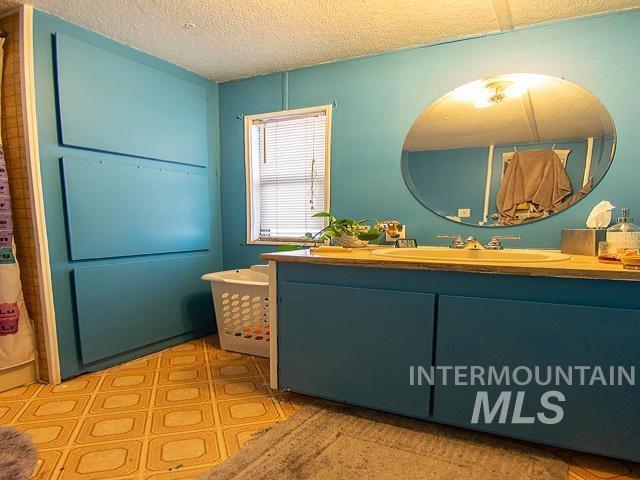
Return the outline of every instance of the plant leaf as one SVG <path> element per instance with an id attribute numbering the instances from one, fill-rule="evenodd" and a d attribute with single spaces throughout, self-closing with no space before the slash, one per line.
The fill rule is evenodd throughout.
<path id="1" fill-rule="evenodd" d="M 321 217 L 332 218 L 332 215 L 328 212 L 318 212 L 311 216 L 314 217 Z"/>
<path id="2" fill-rule="evenodd" d="M 346 218 L 341 218 L 343 219 L 338 219 L 333 222 L 333 223 L 343 225 L 349 225 L 349 226 L 357 224 L 356 223 L 356 221 Z"/>
<path id="3" fill-rule="evenodd" d="M 371 229 L 367 232 L 359 233 L 356 237 L 360 240 L 367 240 L 371 241 L 372 240 L 376 240 L 380 235 L 381 234 L 374 229 Z"/>

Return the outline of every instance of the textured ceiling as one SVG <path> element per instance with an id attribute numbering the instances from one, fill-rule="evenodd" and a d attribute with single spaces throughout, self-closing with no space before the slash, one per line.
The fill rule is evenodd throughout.
<path id="1" fill-rule="evenodd" d="M 403 150 L 412 151 L 435 150 L 496 145 L 548 142 L 614 135 L 615 131 L 612 118 L 600 101 L 584 89 L 566 80 L 544 75 L 512 75 L 508 74 L 469 84 L 465 87 L 454 90 L 436 101 L 419 116 L 411 128 L 405 140 Z M 478 89 L 483 92 L 483 85 L 494 80 L 511 81 L 528 85 L 527 91 L 519 96 L 506 98 L 501 102 L 482 108 L 475 108 L 473 101 Z M 469 93 L 469 86 L 480 84 Z"/>
<path id="2" fill-rule="evenodd" d="M 456 38 L 525 26 L 531 24 L 640 6 L 640 0 L 26 0 L 18 0 L 89 29 L 218 81 L 277 71 Z M 186 27 L 187 22 L 194 24 L 193 28 Z"/>

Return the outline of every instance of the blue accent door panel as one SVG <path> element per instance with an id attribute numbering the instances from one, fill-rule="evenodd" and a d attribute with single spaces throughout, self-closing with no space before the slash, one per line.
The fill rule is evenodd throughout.
<path id="1" fill-rule="evenodd" d="M 202 140 L 207 137 L 207 88 L 185 80 L 78 39 L 57 32 L 55 38 L 56 56 L 57 94 L 60 123 L 60 137 L 63 145 L 203 166 L 207 165 L 208 160 L 206 143 Z"/>
<path id="2" fill-rule="evenodd" d="M 430 294 L 281 282 L 278 286 L 278 360 L 280 388 L 382 410 L 424 418 L 429 417 L 429 386 L 409 386 L 410 366 L 431 366 L 435 296 Z"/>
<path id="3" fill-rule="evenodd" d="M 206 314 L 212 310 L 209 286 L 200 280 L 201 275 L 208 272 L 208 255 L 197 255 L 177 259 L 134 262 L 76 268 L 74 272 L 75 279 L 80 347 L 83 363 L 87 364 L 173 337 L 200 330 L 212 330 L 215 319 Z"/>
<path id="4" fill-rule="evenodd" d="M 610 381 L 609 366 L 635 366 L 636 371 L 640 371 L 640 311 L 614 308 L 604 308 L 492 299 L 440 296 L 438 301 L 436 351 L 436 365 L 443 366 L 517 367 L 524 366 L 535 372 L 534 367 L 603 366 L 606 380 Z M 579 378 L 575 373 L 572 386 L 552 384 L 547 386 L 531 385 L 495 385 L 457 386 L 437 384 L 434 391 L 434 420 L 555 445 L 640 461 L 640 388 L 636 386 L 603 386 L 597 381 L 595 385 L 577 386 Z M 562 393 L 567 399 L 563 402 L 552 400 L 564 410 L 563 420 L 555 424 L 544 424 L 537 419 L 531 424 L 515 424 L 511 422 L 516 392 L 524 390 L 523 416 L 535 417 L 539 411 L 550 417 L 556 415 L 541 406 L 541 394 L 554 390 Z M 470 424 L 478 391 L 487 391 L 492 407 L 501 391 L 513 391 L 506 423 L 500 425 L 497 418 L 487 424 L 481 416 L 478 424 Z M 546 370 L 542 370 L 542 380 L 546 379 Z M 591 376 L 589 372 L 586 377 L 589 383 Z M 527 375 L 521 372 L 520 379 Z"/>
<path id="5" fill-rule="evenodd" d="M 65 157 L 62 161 L 63 167 L 66 215 L 68 223 L 71 258 L 75 260 L 128 256 L 132 255 L 190 251 L 209 249 L 208 177 L 205 172 L 179 170 L 175 168 L 162 168 L 154 161 L 134 162 L 121 160 L 105 161 L 90 160 L 85 158 Z"/>
<path id="6" fill-rule="evenodd" d="M 212 303 L 208 284 L 200 280 L 201 274 L 223 269 L 219 222 L 218 84 L 174 65 L 39 11 L 34 12 L 34 59 L 40 164 L 62 379 L 106 368 L 215 331 Z"/>

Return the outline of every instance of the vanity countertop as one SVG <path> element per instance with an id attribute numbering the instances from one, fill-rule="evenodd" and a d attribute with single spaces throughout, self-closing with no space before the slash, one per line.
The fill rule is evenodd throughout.
<path id="1" fill-rule="evenodd" d="M 419 261 L 408 259 L 387 258 L 372 254 L 372 250 L 382 248 L 379 246 L 375 247 L 353 249 L 347 252 L 332 252 L 312 253 L 308 248 L 294 251 L 267 253 L 261 255 L 261 260 L 270 261 L 380 268 L 420 270 L 469 272 L 476 273 L 557 277 L 636 281 L 640 281 L 640 271 L 629 270 L 623 269 L 622 265 L 601 263 L 596 257 L 575 255 L 566 260 L 532 263 L 477 261 L 472 262 L 444 260 Z"/>

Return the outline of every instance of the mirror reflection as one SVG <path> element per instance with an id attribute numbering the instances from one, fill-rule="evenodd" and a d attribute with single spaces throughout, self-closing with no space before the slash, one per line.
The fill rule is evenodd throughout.
<path id="1" fill-rule="evenodd" d="M 517 73 L 497 76 L 472 82 L 459 87 L 437 100 L 416 119 L 404 141 L 401 162 L 404 179 L 411 192 L 423 205 L 453 221 L 479 226 L 499 226 L 516 225 L 549 217 L 571 206 L 588 194 L 604 176 L 613 158 L 616 140 L 612 118 L 599 100 L 582 88 L 563 79 L 537 74 Z"/>

